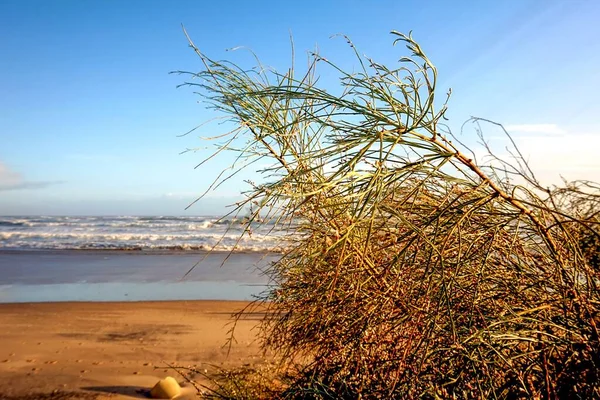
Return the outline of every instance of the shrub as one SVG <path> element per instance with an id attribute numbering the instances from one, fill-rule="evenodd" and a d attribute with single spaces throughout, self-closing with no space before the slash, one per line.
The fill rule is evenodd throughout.
<path id="1" fill-rule="evenodd" d="M 238 152 L 232 175 L 260 161 L 274 164 L 261 170 L 264 179 L 253 185 L 233 212 L 248 214 L 247 223 L 270 222 L 286 233 L 287 252 L 267 271 L 273 282 L 257 301 L 268 310 L 260 328 L 264 346 L 277 352 L 283 360 L 282 371 L 295 371 L 278 392 L 281 398 L 600 398 L 599 291 L 600 277 L 598 268 L 600 192 L 594 182 L 573 182 L 563 187 L 543 188 L 517 149 L 512 147 L 510 163 L 489 150 L 488 163 L 480 163 L 443 122 L 448 95 L 441 104 L 436 98 L 437 70 L 411 36 L 392 31 L 396 43 L 405 43 L 411 54 L 392 69 L 360 55 L 349 40 L 360 68 L 353 74 L 317 54 L 312 54 L 307 70 L 299 75 L 293 65 L 285 74 L 261 66 L 248 71 L 228 62 L 211 60 L 190 43 L 204 64 L 201 72 L 190 74 L 195 80 L 185 83 L 196 87 L 213 108 L 236 126 L 222 137 L 215 155 L 227 150 Z M 318 86 L 317 68 L 320 64 L 339 74 L 340 92 L 335 93 Z M 474 118 L 476 126 L 492 122 Z M 215 186 L 229 178 L 219 174 Z"/>

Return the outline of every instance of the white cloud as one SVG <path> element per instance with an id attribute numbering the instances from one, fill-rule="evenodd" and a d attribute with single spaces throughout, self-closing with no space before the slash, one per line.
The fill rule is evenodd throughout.
<path id="1" fill-rule="evenodd" d="M 0 162 L 0 191 L 12 190 L 25 189 L 30 189 L 43 188 L 52 185 L 62 183 L 61 181 L 36 181 L 38 182 L 24 180 L 21 174 L 14 171 L 9 168 L 4 163 Z"/>
<path id="2" fill-rule="evenodd" d="M 544 134 L 551 135 L 561 135 L 567 132 L 555 124 L 515 124 L 513 125 L 507 125 L 503 127 L 509 132 L 526 133 Z"/>
<path id="3" fill-rule="evenodd" d="M 22 176 L 18 173 L 11 170 L 4 164 L 0 161 L 0 189 L 17 185 L 22 184 L 23 180 Z"/>
<path id="4" fill-rule="evenodd" d="M 512 137 L 521 153 L 537 177 L 543 185 L 562 185 L 562 177 L 568 181 L 581 180 L 588 180 L 600 183 L 600 160 L 597 149 L 600 149 L 600 134 L 586 133 L 572 133 L 556 125 L 550 124 L 525 124 L 519 125 L 506 126 L 507 131 L 513 132 Z M 490 141 L 491 148 L 501 158 L 510 162 L 511 157 L 504 149 L 512 147 L 507 137 L 493 136 Z M 478 160 L 485 163 L 486 161 L 481 150 L 476 152 Z"/>

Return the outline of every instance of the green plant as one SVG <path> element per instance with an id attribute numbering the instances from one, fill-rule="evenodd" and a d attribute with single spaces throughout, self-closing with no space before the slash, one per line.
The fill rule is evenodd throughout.
<path id="1" fill-rule="evenodd" d="M 312 54 L 307 70 L 298 76 L 294 65 L 284 74 L 259 66 L 247 71 L 233 64 L 209 59 L 189 40 L 205 67 L 186 84 L 196 87 L 213 108 L 227 117 L 236 127 L 218 138 L 225 141 L 209 159 L 227 149 L 239 153 L 230 175 L 219 174 L 213 186 L 259 161 L 274 164 L 261 170 L 263 182 L 253 184 L 233 213 L 248 213 L 247 225 L 264 220 L 287 232 L 287 250 L 268 272 L 274 282 L 258 302 L 268 310 L 262 324 L 261 336 L 265 344 L 283 359 L 282 371 L 297 370 L 278 393 L 281 398 L 581 398 L 600 397 L 599 276 L 597 253 L 600 201 L 599 186 L 589 182 L 572 183 L 564 188 L 543 188 L 515 146 L 510 163 L 490 153 L 491 163 L 479 164 L 443 122 L 447 97 L 438 110 L 436 98 L 437 70 L 411 36 L 392 31 L 396 43 L 405 43 L 412 56 L 401 58 L 399 67 L 389 68 L 361 55 L 348 40 L 361 69 L 351 74 L 317 54 Z M 329 67 L 340 76 L 340 93 L 334 93 L 318 86 L 317 66 Z M 472 119 L 476 126 L 491 121 Z"/>

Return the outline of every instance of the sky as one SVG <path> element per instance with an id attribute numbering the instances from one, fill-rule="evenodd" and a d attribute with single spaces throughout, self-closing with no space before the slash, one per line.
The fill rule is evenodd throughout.
<path id="1" fill-rule="evenodd" d="M 229 182 L 186 211 L 185 207 L 206 189 L 213 177 L 231 161 L 226 157 L 194 170 L 204 153 L 182 151 L 208 145 L 198 137 L 222 132 L 182 134 L 216 115 L 188 88 L 176 88 L 186 79 L 169 71 L 200 71 L 201 65 L 182 32 L 182 23 L 198 47 L 210 57 L 248 63 L 248 54 L 226 50 L 240 45 L 252 49 L 266 65 L 285 71 L 290 63 L 290 32 L 299 57 L 318 46 L 321 55 L 352 67 L 352 55 L 344 41 L 330 36 L 340 33 L 350 36 L 360 52 L 382 63 L 393 65 L 406 53 L 400 46 L 392 47 L 391 30 L 411 32 L 439 70 L 439 87 L 442 93 L 452 87 L 447 124 L 456 132 L 471 115 L 504 123 L 541 179 L 549 183 L 559 182 L 559 174 L 568 179 L 600 180 L 600 122 L 598 118 L 600 105 L 600 2 L 593 0 L 415 1 L 315 1 L 291 2 L 269 1 L 162 1 L 0 0 L 0 215 L 212 215 L 222 213 L 247 187 L 240 181 Z M 494 129 L 489 130 L 490 145 L 504 146 L 502 137 Z M 465 131 L 463 139 L 474 144 L 474 133 Z"/>

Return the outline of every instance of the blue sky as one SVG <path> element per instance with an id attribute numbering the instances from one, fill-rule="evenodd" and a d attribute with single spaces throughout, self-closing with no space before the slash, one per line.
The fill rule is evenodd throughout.
<path id="1" fill-rule="evenodd" d="M 200 62 L 188 47 L 180 25 L 184 24 L 197 45 L 210 56 L 248 62 L 247 55 L 224 51 L 235 46 L 248 46 L 268 65 L 285 70 L 290 60 L 289 32 L 293 34 L 297 55 L 318 46 L 323 56 L 351 66 L 351 55 L 343 40 L 329 38 L 335 33 L 349 34 L 361 52 L 381 62 L 393 64 L 404 52 L 391 44 L 390 29 L 412 33 L 440 70 L 440 90 L 453 89 L 448 116 L 455 131 L 471 115 L 492 119 L 506 125 L 543 178 L 554 183 L 560 172 L 570 179 L 585 178 L 600 181 L 600 163 L 596 155 L 600 142 L 599 101 L 600 73 L 600 2 L 589 0 L 422 1 L 306 1 L 302 2 L 248 1 L 210 2 L 206 1 L 56 1 L 0 0 L 0 215 L 56 214 L 113 215 L 117 214 L 202 215 L 222 212 L 224 205 L 234 200 L 244 184 L 232 182 L 189 210 L 183 208 L 207 187 L 211 177 L 226 165 L 227 158 L 198 171 L 193 168 L 203 157 L 197 153 L 178 154 L 187 148 L 203 146 L 197 135 L 177 136 L 214 116 L 189 89 L 176 87 L 184 77 L 169 74 L 170 70 L 200 70 Z"/>

